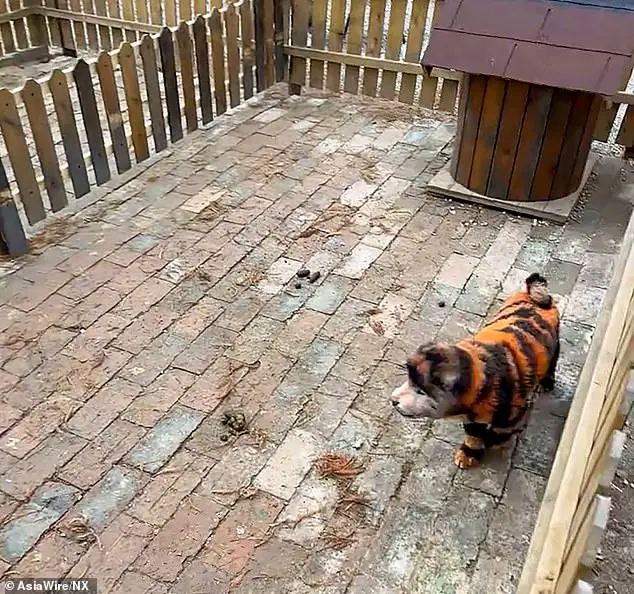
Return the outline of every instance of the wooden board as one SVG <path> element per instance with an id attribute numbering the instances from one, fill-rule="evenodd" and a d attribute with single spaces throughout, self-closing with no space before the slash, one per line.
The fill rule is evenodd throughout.
<path id="1" fill-rule="evenodd" d="M 140 53 L 143 65 L 145 84 L 147 94 L 155 151 L 159 152 L 167 148 L 167 140 L 164 117 L 161 99 L 155 48 L 153 40 L 149 35 L 145 35 L 142 40 L 140 47 Z"/>
<path id="2" fill-rule="evenodd" d="M 494 198 L 505 199 L 508 194 L 513 164 L 515 160 L 523 119 L 517 116 L 525 112 L 528 95 L 528 84 L 510 80 L 507 84 L 506 97 L 503 110 L 501 115 L 497 141 L 495 147 L 489 180 L 485 194 Z"/>
<path id="3" fill-rule="evenodd" d="M 94 83 L 89 66 L 82 58 L 76 65 L 73 72 L 73 76 L 78 96 L 81 111 L 89 146 L 91 160 L 95 174 L 97 185 L 101 185 L 111 179 L 111 174 L 105 147 L 100 118 L 94 90 Z"/>
<path id="4" fill-rule="evenodd" d="M 407 39 L 407 43 L 405 56 L 405 60 L 411 63 L 418 62 L 421 54 L 423 40 L 423 36 L 429 5 L 429 0 L 417 0 L 412 6 L 411 19 Z M 415 93 L 417 76 L 410 74 L 402 74 L 401 87 L 399 93 L 399 101 L 409 104 L 413 104 Z"/>
<path id="5" fill-rule="evenodd" d="M 240 7 L 241 39 L 242 37 L 242 66 L 243 78 L 242 76 L 244 96 L 245 100 L 253 97 L 254 91 L 254 80 L 253 76 L 254 60 L 254 32 L 253 17 L 250 0 L 243 0 Z"/>
<path id="6" fill-rule="evenodd" d="M 109 27 L 99 26 L 99 30 L 100 48 L 108 51 L 112 49 L 111 32 Z M 106 0 L 93 0 L 95 12 L 96 15 L 103 16 L 107 16 Z"/>
<path id="7" fill-rule="evenodd" d="M 545 134 L 553 92 L 553 88 L 531 85 L 521 133 L 510 183 L 508 196 L 516 200 L 531 200 L 531 191 Z M 539 200 L 540 196 L 536 194 L 535 199 Z"/>
<path id="8" fill-rule="evenodd" d="M 288 75 L 288 58 L 284 50 L 284 45 L 288 44 L 289 38 L 290 0 L 276 0 L 274 4 L 275 47 L 275 81 L 280 82 L 287 79 Z"/>
<path id="9" fill-rule="evenodd" d="M 343 45 L 343 41 L 345 22 L 345 18 L 346 0 L 332 0 L 331 5 L 331 13 L 330 28 L 328 36 L 328 49 L 333 52 L 341 52 Z M 327 71 L 327 81 L 326 85 L 328 89 L 334 92 L 339 92 L 341 85 L 341 64 L 334 62 L 328 62 Z"/>
<path id="10" fill-rule="evenodd" d="M 591 146 L 593 138 L 593 132 L 595 128 L 602 101 L 601 97 L 597 96 L 593 96 L 590 101 L 590 106 L 587 117 L 587 121 L 583 125 L 583 132 L 574 161 L 572 171 L 567 188 L 567 192 L 573 190 L 579 185 Z"/>
<path id="11" fill-rule="evenodd" d="M 183 93 L 184 108 L 186 124 L 188 132 L 192 132 L 198 128 L 197 113 L 193 68 L 192 43 L 191 36 L 188 24 L 183 21 L 176 32 L 179 56 L 181 76 L 181 85 Z"/>
<path id="12" fill-rule="evenodd" d="M 207 124 L 213 120 L 212 99 L 210 77 L 209 52 L 209 48 L 207 40 L 207 30 L 205 20 L 200 14 L 196 19 L 193 25 L 194 39 L 198 80 L 198 85 L 200 97 L 200 104 L 202 123 Z"/>
<path id="13" fill-rule="evenodd" d="M 365 54 L 372 57 L 379 57 L 383 38 L 383 33 L 386 4 L 386 0 L 371 0 L 368 32 L 366 49 Z M 363 76 L 363 86 L 362 91 L 364 95 L 375 97 L 377 89 L 379 70 L 372 68 L 365 68 Z"/>
<path id="14" fill-rule="evenodd" d="M 29 46 L 24 18 L 17 18 L 12 21 L 15 35 L 16 45 L 18 49 L 27 49 Z M 12 11 L 19 11 L 21 8 L 21 0 L 9 0 L 9 6 Z"/>
<path id="15" fill-rule="evenodd" d="M 4 48 L 5 54 L 10 54 L 16 50 L 16 44 L 14 38 L 12 29 L 10 23 L 7 22 L 0 24 L 0 35 Z M 0 14 L 4 14 L 8 12 L 8 6 L 6 0 L 0 0 Z M 54 45 L 54 39 L 53 42 Z"/>
<path id="16" fill-rule="evenodd" d="M 28 250 L 28 244 L 16 205 L 11 194 L 11 190 L 9 184 L 4 166 L 0 159 L 0 253 L 2 253 L 17 257 L 24 255 Z"/>
<path id="17" fill-rule="evenodd" d="M 173 36 L 169 28 L 164 27 L 158 39 L 161 61 L 163 79 L 167 112 L 168 125 L 170 130 L 170 140 L 173 143 L 183 138 L 183 133 L 180 103 L 178 91 L 178 83 L 176 73 Z"/>
<path id="18" fill-rule="evenodd" d="M 78 133 L 66 76 L 61 70 L 57 69 L 53 71 L 49 83 L 49 87 L 53 100 L 65 153 L 75 197 L 78 198 L 90 192 L 90 186 Z"/>
<path id="19" fill-rule="evenodd" d="M 76 48 L 80 50 L 86 49 L 88 46 L 84 24 L 81 20 L 76 20 L 72 22 L 74 32 Z M 82 0 L 69 0 L 69 6 L 72 11 L 77 14 L 77 13 L 81 14 L 83 10 L 82 4 Z"/>
<path id="20" fill-rule="evenodd" d="M 90 49 L 94 50 L 98 50 L 100 46 L 99 42 L 97 25 L 86 22 L 86 27 L 87 45 Z M 95 10 L 93 6 L 93 0 L 82 0 L 83 4 L 83 12 L 88 15 L 95 14 Z"/>
<path id="21" fill-rule="evenodd" d="M 387 59 L 399 60 L 401 49 L 404 42 L 404 37 L 403 33 L 407 0 L 392 0 L 390 11 L 390 19 L 388 27 L 385 55 Z M 382 75 L 381 91 L 380 94 L 382 98 L 389 99 L 393 99 L 396 87 L 397 73 L 389 71 L 384 71 Z"/>
<path id="22" fill-rule="evenodd" d="M 192 16 L 191 4 L 191 0 L 179 0 L 178 4 L 179 10 L 179 21 L 184 22 L 191 20 Z"/>
<path id="23" fill-rule="evenodd" d="M 45 218 L 46 216 L 38 183 L 37 183 L 19 114 L 12 93 L 6 89 L 0 89 L 0 129 L 4 138 L 6 147 L 17 185 L 20 192 L 20 199 L 23 205 L 28 220 L 31 225 Z"/>
<path id="24" fill-rule="evenodd" d="M 147 8 L 146 0 L 135 0 L 136 14 L 135 21 L 143 23 L 149 23 L 149 16 Z M 149 4 L 152 4 L 151 0 Z"/>
<path id="25" fill-rule="evenodd" d="M 212 61 L 216 110 L 217 115 L 225 113 L 227 109 L 227 104 L 225 78 L 224 46 L 221 16 L 218 10 L 214 8 L 209 18 L 209 26 L 211 33 L 211 39 Z"/>
<path id="26" fill-rule="evenodd" d="M 175 0 L 163 0 L 164 24 L 168 27 L 175 27 L 177 23 L 177 19 L 176 6 Z"/>
<path id="27" fill-rule="evenodd" d="M 506 90 L 506 82 L 502 79 L 495 77 L 488 77 L 481 112 L 480 119 L 469 180 L 469 188 L 476 193 L 482 194 L 486 192 L 497 136 Z"/>
<path id="28" fill-rule="evenodd" d="M 121 20 L 121 13 L 118 0 L 107 0 L 108 13 L 111 18 L 117 19 Z M 118 27 L 111 27 L 111 32 L 113 44 L 113 48 L 117 49 L 123 40 L 123 30 Z"/>
<path id="29" fill-rule="evenodd" d="M 318 49 L 325 49 L 326 37 L 326 20 L 328 4 L 327 0 L 313 0 L 312 23 L 312 29 L 311 46 Z M 325 62 L 321 60 L 311 60 L 309 82 L 311 87 L 319 89 L 323 89 L 324 80 Z"/>
<path id="30" fill-rule="evenodd" d="M 162 5 L 161 3 L 153 0 L 149 0 L 150 20 L 152 24 L 158 25 L 163 25 L 162 14 L 161 9 Z"/>
<path id="31" fill-rule="evenodd" d="M 106 112 L 117 170 L 122 173 L 130 169 L 131 163 L 126 134 L 122 116 L 111 56 L 106 52 L 102 52 L 99 56 L 97 63 L 97 72 L 100 84 L 102 97 Z"/>
<path id="32" fill-rule="evenodd" d="M 419 102 L 422 107 L 432 108 L 435 104 L 439 80 L 436 76 L 428 76 L 423 79 Z M 429 10 L 433 10 L 432 17 L 432 28 L 436 23 L 443 5 L 443 0 L 437 0 L 434 6 L 430 5 Z"/>
<path id="33" fill-rule="evenodd" d="M 258 92 L 262 91 L 266 88 L 265 83 L 265 71 L 264 28 L 263 15 L 264 9 L 263 4 L 263 0 L 253 0 L 253 4 L 255 43 L 256 82 Z M 298 6 L 294 4 L 293 17 L 293 31 L 296 32 L 298 26 L 295 20 L 296 11 L 300 11 L 305 9 L 305 2 Z M 292 67 L 292 59 L 291 61 L 291 69 Z"/>
<path id="34" fill-rule="evenodd" d="M 124 43 L 121 47 L 118 58 L 121 70 L 130 126 L 132 135 L 132 142 L 137 163 L 141 162 L 149 158 L 149 150 L 142 99 L 138 80 L 136 56 L 132 45 L 128 43 Z"/>
<path id="35" fill-rule="evenodd" d="M 476 142 L 486 87 L 487 78 L 483 76 L 469 76 L 468 97 L 465 106 L 466 111 L 462 128 L 460 145 L 455 148 L 458 153 L 456 168 L 455 178 L 457 182 L 463 185 L 468 185 L 470 176 Z"/>
<path id="36" fill-rule="evenodd" d="M 361 55 L 361 48 L 366 4 L 366 0 L 351 0 L 349 18 L 348 40 L 346 53 Z M 360 72 L 358 66 L 346 66 L 345 73 L 344 90 L 348 93 L 357 93 L 359 86 L 359 76 Z"/>
<path id="37" fill-rule="evenodd" d="M 66 19 L 58 19 L 57 21 L 60 33 L 60 45 L 67 55 L 76 55 L 76 48 L 73 36 L 73 29 L 70 20 Z M 55 0 L 56 5 L 60 10 L 68 11 L 69 5 L 68 0 Z"/>
<path id="38" fill-rule="evenodd" d="M 60 170 L 59 163 L 50 127 L 50 123 L 44 102 L 41 85 L 32 79 L 27 79 L 21 92 L 22 100 L 26 109 L 29 122 L 36 148 L 37 155 L 40 162 L 45 184 L 52 212 L 56 212 L 64 208 L 68 203 Z"/>
<path id="39" fill-rule="evenodd" d="M 134 0 L 121 0 L 121 9 L 122 17 L 124 21 L 133 22 L 135 21 L 134 10 Z M 135 42 L 137 36 L 134 30 L 129 28 L 124 31 L 125 39 L 129 42 Z"/>
<path id="40" fill-rule="evenodd" d="M 634 147 L 634 105 L 628 105 L 619 133 L 616 140 L 617 144 L 620 144 L 626 147 Z"/>
<path id="41" fill-rule="evenodd" d="M 567 197 L 557 200 L 537 202 L 519 202 L 507 200 L 501 200 L 473 192 L 455 181 L 450 172 L 449 164 L 445 165 L 430 181 L 426 187 L 427 191 L 433 194 L 454 199 L 468 203 L 482 205 L 493 208 L 562 224 L 566 222 L 576 203 L 597 159 L 596 155 L 591 153 L 582 181 L 582 184 L 578 190 Z"/>
<path id="42" fill-rule="evenodd" d="M 230 104 L 232 108 L 237 106 L 241 103 L 240 94 L 240 73 L 241 69 L 239 48 L 238 46 L 239 24 L 239 18 L 234 5 L 229 5 L 224 12 L 227 50 L 227 63 L 229 79 L 229 86 Z"/>
<path id="43" fill-rule="evenodd" d="M 268 88 L 275 84 L 275 53 L 274 48 L 275 44 L 274 37 L 274 11 L 273 0 L 262 0 L 262 7 L 263 30 L 264 52 L 264 80 L 265 88 Z"/>

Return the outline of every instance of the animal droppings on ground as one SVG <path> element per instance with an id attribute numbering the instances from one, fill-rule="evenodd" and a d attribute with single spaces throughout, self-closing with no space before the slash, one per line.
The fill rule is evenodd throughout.
<path id="1" fill-rule="evenodd" d="M 314 271 L 316 272 L 311 273 L 308 280 L 312 284 L 314 283 L 320 278 L 321 274 L 319 271 Z"/>
<path id="2" fill-rule="evenodd" d="M 306 269 L 300 269 L 296 274 L 297 277 L 300 278 L 306 278 L 310 276 L 310 270 Z"/>
<path id="3" fill-rule="evenodd" d="M 245 432 L 247 426 L 245 414 L 240 411 L 227 411 L 223 413 L 222 424 L 228 428 L 232 433 L 239 434 Z"/>

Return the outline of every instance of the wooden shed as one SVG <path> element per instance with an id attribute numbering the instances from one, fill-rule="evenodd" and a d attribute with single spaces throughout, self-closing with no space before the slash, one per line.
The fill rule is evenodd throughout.
<path id="1" fill-rule="evenodd" d="M 603 97 L 612 95 L 622 89 L 631 71 L 634 48 L 634 0 L 445 0 L 421 63 L 428 73 L 433 67 L 463 72 L 456 143 L 449 171 L 451 178 L 475 197 L 518 203 L 524 203 L 552 201 L 573 195 L 581 186 Z M 562 216 L 566 213 L 554 208 Z"/>

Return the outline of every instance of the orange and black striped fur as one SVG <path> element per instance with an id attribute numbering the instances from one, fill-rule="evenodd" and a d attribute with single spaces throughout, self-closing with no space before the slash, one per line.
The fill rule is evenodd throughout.
<path id="1" fill-rule="evenodd" d="M 486 448 L 500 445 L 525 428 L 535 392 L 540 387 L 548 391 L 554 388 L 555 372 L 559 355 L 559 312 L 547 290 L 547 281 L 535 272 L 526 279 L 526 290 L 511 295 L 487 324 L 474 335 L 455 344 L 429 343 L 420 347 L 407 361 L 408 380 L 392 393 L 391 399 L 396 410 L 404 416 L 434 418 L 463 417 L 466 436 L 463 444 L 456 453 L 455 462 L 461 468 L 477 466 Z"/>

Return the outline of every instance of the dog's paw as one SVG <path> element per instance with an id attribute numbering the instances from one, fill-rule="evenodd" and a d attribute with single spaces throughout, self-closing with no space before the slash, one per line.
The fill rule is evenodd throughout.
<path id="1" fill-rule="evenodd" d="M 540 383 L 541 386 L 544 391 L 549 392 L 553 391 L 555 387 L 555 380 L 553 377 L 549 377 L 547 376 L 542 379 Z"/>
<path id="2" fill-rule="evenodd" d="M 474 457 L 467 455 L 462 449 L 458 449 L 454 456 L 454 463 L 458 468 L 463 469 L 475 468 L 479 466 L 479 460 Z"/>

